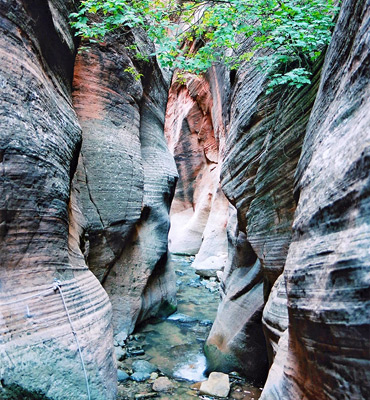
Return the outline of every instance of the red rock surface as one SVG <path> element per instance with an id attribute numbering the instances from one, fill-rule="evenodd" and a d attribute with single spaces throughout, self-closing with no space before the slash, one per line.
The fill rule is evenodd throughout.
<path id="1" fill-rule="evenodd" d="M 219 181 L 220 167 L 219 160 L 224 138 L 224 130 L 223 121 L 219 117 L 222 113 L 222 102 L 215 101 L 208 79 L 188 75 L 184 84 L 176 82 L 176 75 L 170 90 L 167 110 L 165 132 L 169 147 L 174 155 L 179 174 L 179 178 L 171 213 L 170 250 L 175 253 L 197 255 L 194 267 L 222 267 L 225 261 L 227 251 L 226 232 L 228 203 L 220 189 Z M 217 82 L 216 76 L 213 81 Z"/>
<path id="2" fill-rule="evenodd" d="M 78 55 L 75 70 L 73 100 L 83 131 L 83 141 L 78 171 L 78 178 L 86 224 L 83 232 L 88 265 L 106 289 L 112 303 L 114 331 L 125 336 L 133 331 L 135 324 L 155 314 L 172 310 L 175 305 L 175 277 L 171 266 L 167 264 L 167 238 L 169 226 L 169 211 L 177 175 L 175 164 L 167 148 L 163 134 L 164 116 L 168 86 L 155 60 L 150 64 L 133 64 L 134 56 L 127 51 L 127 47 L 135 41 L 143 46 L 143 52 L 149 53 L 153 50 L 146 39 L 131 33 L 126 35 L 107 38 L 104 44 L 92 46 L 89 51 Z M 144 76 L 140 82 L 125 68 L 137 68 Z"/>
<path id="3" fill-rule="evenodd" d="M 111 320 L 111 306 L 107 295 L 93 274 L 88 270 L 78 245 L 79 215 L 75 196 L 70 197 L 72 179 L 76 166 L 81 140 L 81 129 L 71 103 L 71 83 L 75 49 L 67 17 L 72 10 L 72 2 L 55 0 L 37 3 L 12 0 L 0 2 L 0 84 L 1 88 L 0 119 L 1 128 L 0 147 L 1 182 L 0 189 L 0 333 L 0 398 L 30 398 L 37 393 L 51 399 L 62 398 L 88 398 L 82 366 L 75 339 L 75 334 L 80 342 L 92 398 L 114 399 L 116 391 L 116 372 L 113 354 L 113 340 Z M 74 328 L 70 326 L 60 293 L 53 290 L 54 279 L 59 279 Z"/>

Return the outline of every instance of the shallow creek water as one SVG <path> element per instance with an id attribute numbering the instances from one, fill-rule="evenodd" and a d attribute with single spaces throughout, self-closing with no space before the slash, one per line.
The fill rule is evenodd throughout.
<path id="1" fill-rule="evenodd" d="M 176 273 L 178 294 L 177 295 L 178 305 L 176 313 L 164 320 L 150 322 L 140 326 L 130 338 L 126 349 L 135 348 L 141 349 L 146 353 L 136 357 L 129 357 L 122 363 L 129 372 L 131 363 L 138 359 L 146 360 L 158 367 L 160 374 L 168 377 L 175 383 L 175 389 L 170 393 L 157 393 L 156 398 L 164 399 L 188 400 L 197 398 L 206 399 L 212 399 L 212 397 L 201 395 L 191 387 L 193 383 L 206 380 L 206 361 L 203 351 L 203 346 L 216 315 L 219 299 L 218 284 L 212 280 L 200 278 L 191 266 L 192 257 L 172 255 Z M 127 381 L 119 386 L 119 399 L 137 399 L 152 398 L 151 381 L 142 383 Z M 230 376 L 232 385 L 229 399 L 242 400 L 252 400 L 259 398 L 261 390 L 250 385 L 238 376 Z"/>

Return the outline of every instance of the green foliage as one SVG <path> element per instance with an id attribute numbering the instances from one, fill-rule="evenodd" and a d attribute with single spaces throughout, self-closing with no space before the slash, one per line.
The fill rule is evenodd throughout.
<path id="1" fill-rule="evenodd" d="M 120 28 L 127 29 L 140 27 L 145 30 L 156 46 L 155 54 L 162 66 L 199 74 L 205 71 L 215 63 L 222 63 L 232 69 L 237 69 L 241 63 L 254 59 L 263 69 L 270 72 L 271 78 L 268 90 L 271 91 L 276 86 L 287 84 L 298 87 L 310 82 L 310 69 L 313 63 L 320 55 L 324 47 L 330 42 L 333 19 L 337 10 L 332 0 L 223 0 L 209 1 L 159 0 L 155 1 L 117 0 L 86 0 L 81 3 L 79 12 L 71 14 L 72 25 L 80 36 L 93 40 L 103 40 L 106 33 Z M 243 36 L 252 39 L 252 51 L 245 53 L 239 48 Z M 265 49 L 262 56 L 256 57 L 255 52 L 260 49 Z M 136 47 L 137 58 L 141 59 L 145 58 Z"/>
<path id="2" fill-rule="evenodd" d="M 128 67 L 124 69 L 124 72 L 127 72 L 133 75 L 136 81 L 139 81 L 143 75 L 143 74 L 138 73 L 136 69 L 133 67 Z"/>

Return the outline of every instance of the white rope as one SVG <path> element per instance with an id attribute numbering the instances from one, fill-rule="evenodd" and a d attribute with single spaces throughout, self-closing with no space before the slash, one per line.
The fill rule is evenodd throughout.
<path id="1" fill-rule="evenodd" d="M 33 295 L 28 296 L 21 299 L 11 301 L 4 303 L 0 303 L 0 307 L 5 306 L 6 306 L 29 300 L 33 298 L 35 298 L 46 295 L 48 292 L 53 293 L 54 291 L 54 286 L 49 289 L 39 292 Z"/>
<path id="2" fill-rule="evenodd" d="M 91 400 L 90 390 L 89 386 L 87 373 L 86 370 L 82 353 L 77 334 L 74 328 L 73 323 L 68 310 L 63 293 L 61 287 L 61 282 L 55 279 L 55 283 L 53 288 L 56 292 L 58 289 L 61 296 L 66 313 L 74 336 L 76 341 L 80 357 L 83 370 L 85 378 L 88 399 Z"/>
<path id="3" fill-rule="evenodd" d="M 85 378 L 88 400 L 91 400 L 91 397 L 87 374 L 83 357 L 82 352 L 76 331 L 75 331 L 73 323 L 67 306 L 65 300 L 61 287 L 61 282 L 55 279 L 54 285 L 50 288 L 32 295 L 25 297 L 21 299 L 15 300 L 0 304 L 0 307 L 4 306 L 8 306 L 14 304 L 22 302 L 45 295 L 49 293 L 55 293 L 57 290 L 60 293 L 62 300 L 68 319 L 70 325 L 78 348 L 79 353 L 84 374 Z M 27 304 L 27 314 L 29 314 L 29 309 Z"/>

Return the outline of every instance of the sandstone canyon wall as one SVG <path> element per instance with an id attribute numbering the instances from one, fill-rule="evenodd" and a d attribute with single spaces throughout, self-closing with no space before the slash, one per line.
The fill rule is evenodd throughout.
<path id="1" fill-rule="evenodd" d="M 77 57 L 75 69 L 73 100 L 82 127 L 83 143 L 78 168 L 77 180 L 81 193 L 83 211 L 86 221 L 83 234 L 86 260 L 89 266 L 106 290 L 112 302 L 114 331 L 122 339 L 132 332 L 136 324 L 148 317 L 162 312 L 167 313 L 175 308 L 175 279 L 173 270 L 167 260 L 167 241 L 169 226 L 169 211 L 177 178 L 176 165 L 167 148 L 163 135 L 164 117 L 167 101 L 168 83 L 154 58 L 149 63 L 138 62 L 126 48 L 137 42 L 143 54 L 151 54 L 154 50 L 141 32 L 121 32 L 107 36 L 104 43 L 91 46 Z M 141 80 L 124 70 L 128 68 L 136 68 L 143 76 Z"/>
<path id="2" fill-rule="evenodd" d="M 127 32 L 110 36 L 104 43 L 91 45 L 88 52 L 81 52 L 77 57 L 74 38 L 68 24 L 68 16 L 75 6 L 74 1 L 51 0 L 40 5 L 29 1 L 0 2 L 1 26 L 1 179 L 0 372 L 1 378 L 0 397 L 13 399 L 28 396 L 53 399 L 88 398 L 88 389 L 92 399 L 115 399 L 117 375 L 113 349 L 113 333 L 119 334 L 120 342 L 132 331 L 137 323 L 153 315 L 165 315 L 175 309 L 175 279 L 172 267 L 167 261 L 167 239 L 169 227 L 169 211 L 177 178 L 176 166 L 164 139 L 163 130 L 169 80 L 153 58 L 148 64 L 138 60 L 126 48 L 135 41 L 147 55 L 154 50 L 141 32 Z M 87 389 L 77 344 L 78 338 L 89 384 Z M 138 80 L 124 69 L 128 67 L 136 68 L 142 75 Z M 56 284 L 56 279 L 60 282 L 65 304 Z"/>
<path id="3" fill-rule="evenodd" d="M 87 389 L 76 341 L 77 336 L 83 355 L 92 398 L 115 399 L 116 373 L 112 341 L 111 306 L 107 295 L 85 263 L 81 252 L 76 243 L 78 211 L 74 197 L 70 197 L 71 183 L 76 166 L 81 142 L 81 129 L 72 106 L 71 91 L 75 46 L 67 17 L 73 8 L 73 2 L 52 0 L 38 4 L 30 1 L 0 1 L 1 138 L 0 151 L 1 168 L 0 313 L 0 352 L 1 398 L 25 398 L 29 396 L 57 399 L 73 398 L 87 399 Z M 60 280 L 66 306 L 73 322 L 72 329 L 60 292 L 53 289 L 55 279 Z"/>
<path id="4" fill-rule="evenodd" d="M 252 379 L 262 380 L 267 371 L 267 356 L 272 366 L 262 399 L 310 399 L 367 398 L 369 394 L 369 301 L 367 276 L 369 255 L 369 187 L 368 150 L 370 137 L 369 126 L 369 1 L 345 1 L 342 6 L 333 41 L 326 56 L 323 74 L 319 75 L 322 61 L 317 63 L 311 84 L 300 90 L 283 89 L 269 95 L 265 94 L 266 78 L 250 64 L 242 66 L 235 76 L 230 96 L 230 113 L 221 176 L 222 189 L 232 205 L 228 225 L 229 259 L 222 277 L 221 292 L 222 299 L 216 319 L 206 344 L 206 351 L 211 369 L 240 370 Z M 267 351 L 264 343 L 263 330 L 267 341 Z"/>
<path id="5" fill-rule="evenodd" d="M 295 197 L 298 202 L 293 225 L 293 235 L 286 262 L 284 276 L 287 287 L 289 323 L 287 332 L 280 340 L 278 352 L 261 399 L 301 398 L 306 399 L 365 399 L 370 397 L 370 319 L 369 272 L 370 240 L 370 176 L 369 172 L 370 140 L 370 1 L 344 1 L 331 44 L 327 52 L 318 94 L 309 122 L 301 155 L 295 176 Z"/>
<path id="6" fill-rule="evenodd" d="M 113 352 L 113 332 L 121 342 L 139 322 L 153 315 L 165 315 L 175 308 L 175 277 L 166 252 L 170 207 L 177 178 L 176 166 L 164 140 L 163 129 L 176 162 L 179 180 L 172 211 L 171 251 L 195 256 L 194 267 L 222 269 L 220 308 L 205 347 L 211 369 L 230 371 L 236 369 L 255 381 L 262 382 L 270 369 L 262 399 L 365 399 L 370 397 L 369 301 L 370 195 L 369 188 L 370 110 L 370 2 L 366 0 L 344 0 L 333 39 L 325 58 L 317 63 L 311 84 L 299 90 L 283 88 L 266 95 L 267 77 L 251 64 L 244 63 L 235 75 L 222 68 L 212 68 L 204 78 L 187 77 L 183 83 L 174 79 L 169 92 L 166 122 L 165 113 L 169 80 L 153 58 L 148 64 L 136 59 L 129 47 L 135 42 L 145 54 L 154 51 L 141 32 L 116 32 L 100 44 L 88 45 L 90 51 L 77 54 L 67 19 L 75 1 L 50 0 L 37 4 L 24 0 L 0 1 L 0 79 L 1 95 L 0 144 L 1 186 L 0 205 L 0 398 L 88 398 L 76 337 L 80 344 L 92 399 L 114 399 L 116 394 L 116 369 Z M 142 75 L 138 80 L 124 69 L 132 68 Z M 247 39 L 239 51 L 248 51 L 250 43 Z M 59 280 L 62 293 L 54 281 Z"/>
<path id="7" fill-rule="evenodd" d="M 318 64 L 311 84 L 299 90 L 284 88 L 276 90 L 273 94 L 266 95 L 267 77 L 251 63 L 245 63 L 237 72 L 230 96 L 230 114 L 228 125 L 226 148 L 222 163 L 221 178 L 222 189 L 230 202 L 233 218 L 230 218 L 228 231 L 229 243 L 229 261 L 222 278 L 222 301 L 214 324 L 206 345 L 207 354 L 211 368 L 221 368 L 227 371 L 237 369 L 251 378 L 261 381 L 266 376 L 268 364 L 261 318 L 263 309 L 272 287 L 283 270 L 291 238 L 291 224 L 295 208 L 293 193 L 294 172 L 298 161 L 307 123 L 317 90 L 320 68 Z M 266 332 L 273 345 L 278 339 L 277 331 L 284 330 L 287 320 L 286 307 L 283 300 L 274 312 L 279 314 L 275 324 L 266 324 Z M 247 40 L 242 46 L 242 52 L 250 51 L 250 44 Z M 273 352 L 269 344 L 270 361 Z"/>
<path id="8" fill-rule="evenodd" d="M 206 275 L 224 267 L 227 256 L 227 245 L 226 230 L 228 210 L 228 203 L 220 187 L 220 176 L 221 156 L 225 143 L 224 109 L 226 104 L 224 96 L 228 94 L 228 89 L 218 87 L 219 83 L 227 84 L 222 75 L 218 76 L 213 68 L 206 79 L 189 75 L 180 81 L 175 73 L 169 94 L 166 117 L 165 134 L 170 150 L 174 156 L 179 174 L 179 179 L 171 212 L 171 229 L 169 237 L 169 244 L 171 252 L 181 254 L 196 255 L 193 265 L 200 273 Z"/>

